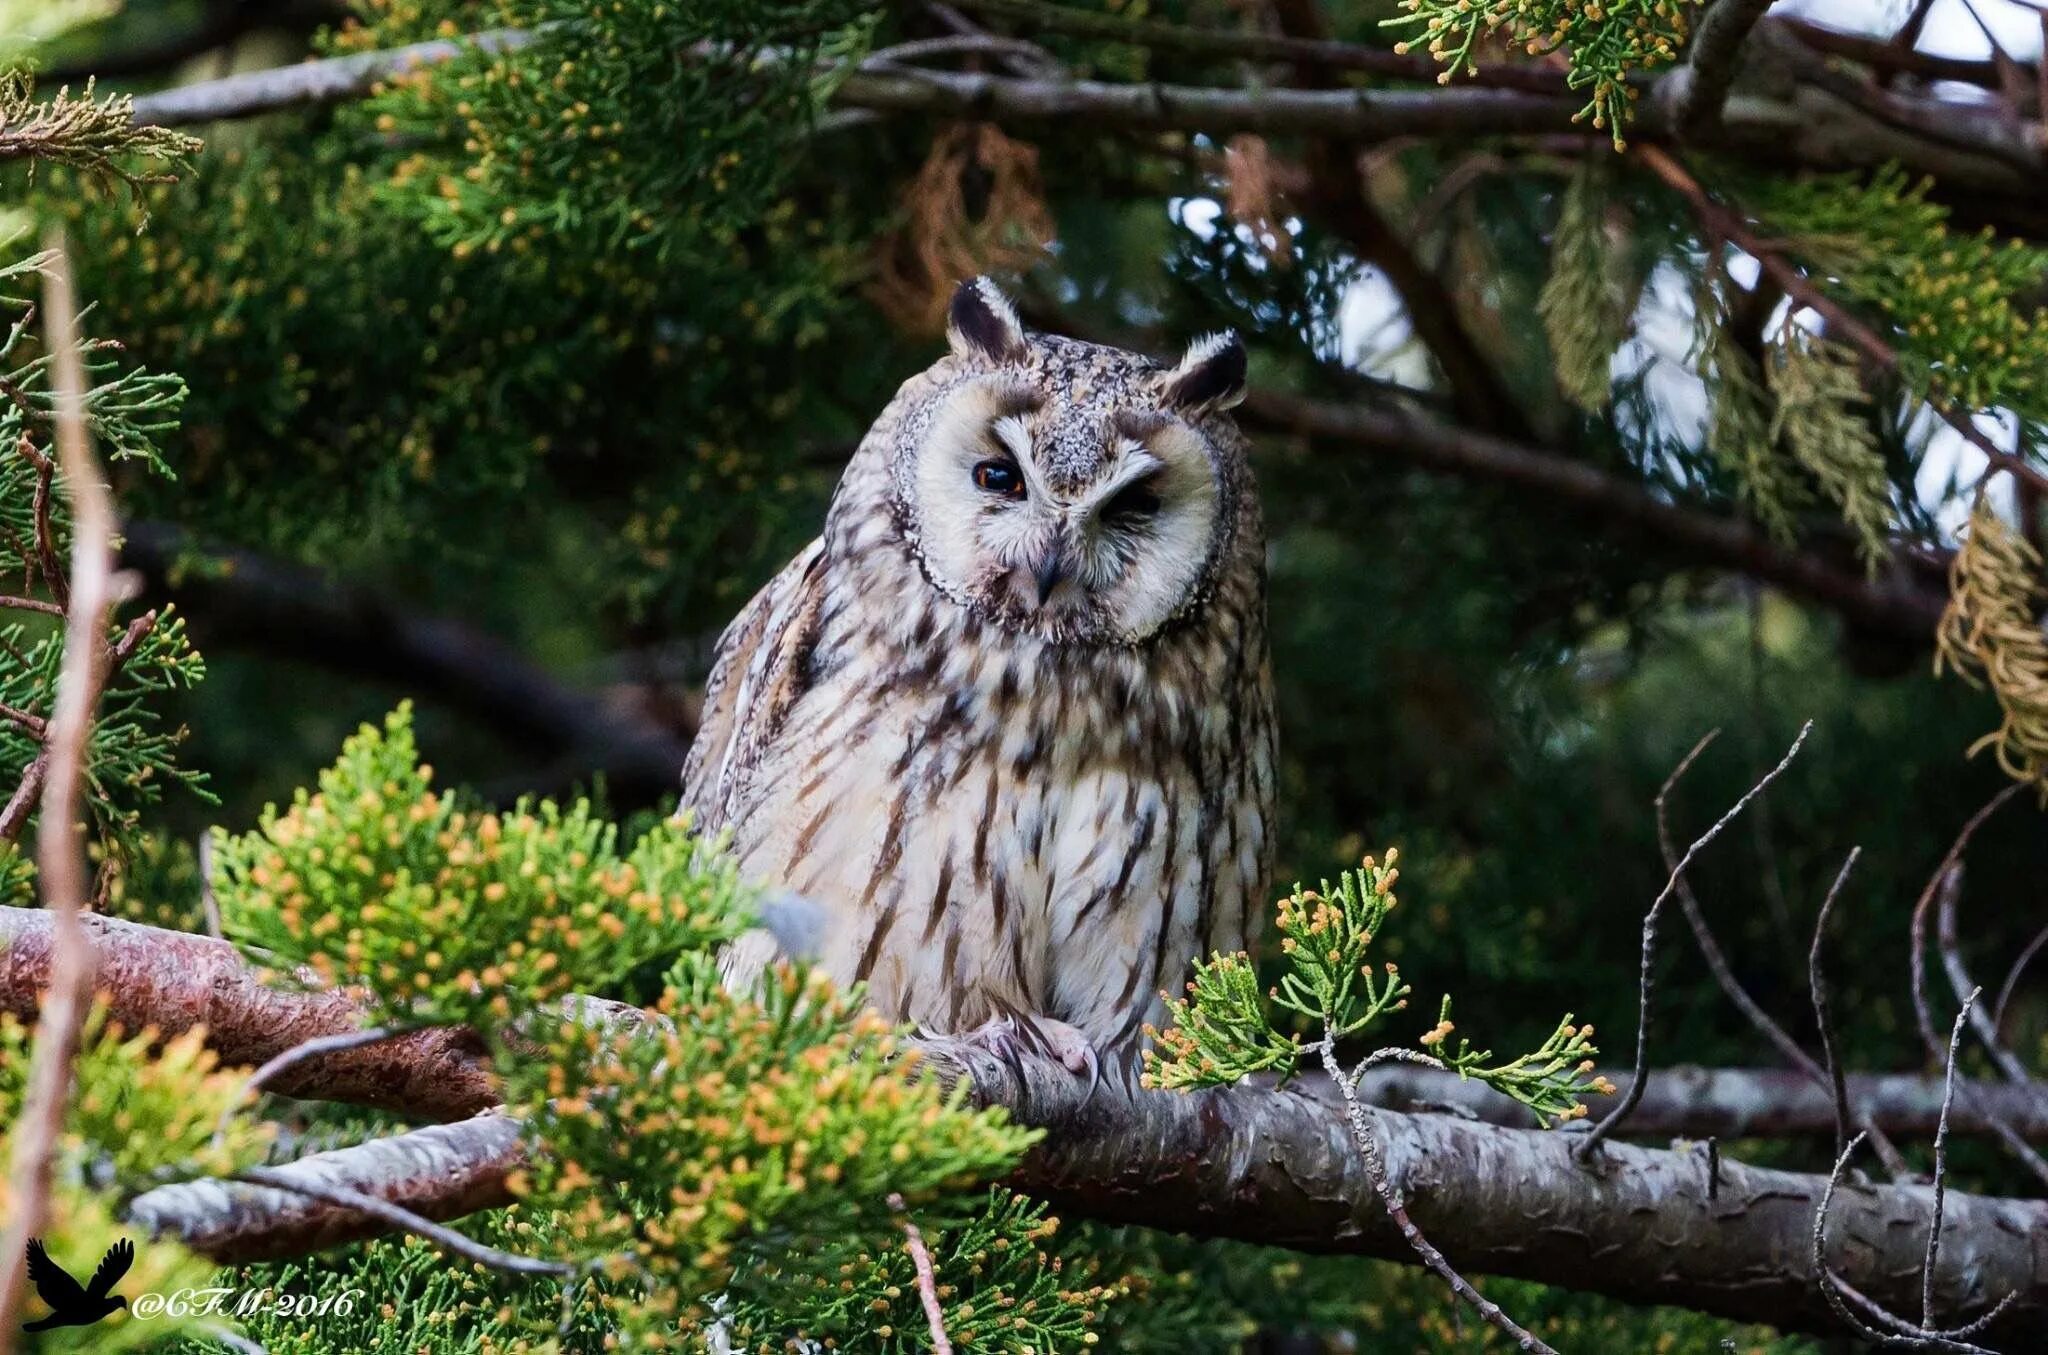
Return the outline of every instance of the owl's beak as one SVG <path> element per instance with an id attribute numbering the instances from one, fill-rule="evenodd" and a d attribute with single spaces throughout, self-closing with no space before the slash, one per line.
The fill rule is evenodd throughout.
<path id="1" fill-rule="evenodd" d="M 1063 552 L 1057 543 L 1045 550 L 1030 566 L 1036 592 L 1037 606 L 1042 608 L 1066 573 Z"/>

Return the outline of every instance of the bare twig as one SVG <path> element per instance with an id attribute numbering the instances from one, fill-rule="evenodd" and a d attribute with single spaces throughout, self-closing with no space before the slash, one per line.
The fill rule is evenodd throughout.
<path id="1" fill-rule="evenodd" d="M 906 1247 L 912 1258 L 917 1278 L 917 1286 L 932 1336 L 934 1355 L 952 1355 L 953 1348 L 945 1329 L 943 1315 L 937 1294 L 934 1267 L 920 1230 L 909 1217 L 904 1199 L 900 1194 L 892 1193 L 887 1198 L 888 1205 L 899 1216 L 906 1239 Z"/>
<path id="2" fill-rule="evenodd" d="M 579 1273 L 578 1265 L 518 1255 L 483 1245 L 461 1233 L 375 1195 L 348 1186 L 311 1180 L 279 1169 L 252 1167 L 238 1173 L 236 1180 L 296 1194 L 361 1213 L 400 1231 L 417 1235 L 458 1256 L 496 1270 L 517 1274 L 571 1277 Z"/>
<path id="3" fill-rule="evenodd" d="M 1957 928 L 1958 901 L 1960 897 L 1961 868 L 1959 864 L 1950 870 L 1955 886 L 1939 891 L 1936 928 L 1936 941 L 1951 988 L 1960 1002 L 1965 993 L 1982 992 L 1971 978 L 1961 957 Z M 1972 1002 L 1964 1002 L 1971 1017 L 1971 1025 L 1995 1065 L 2009 1081 L 2039 1097 L 2044 1091 L 2027 1069 L 1998 1038 L 1996 1029 L 1986 1013 Z"/>
<path id="4" fill-rule="evenodd" d="M 1930 1063 L 1940 1063 L 1944 1048 L 1934 1025 L 1926 984 L 1927 919 L 1939 893 L 1959 889 L 1961 879 L 1958 867 L 1971 839 L 1988 819 L 2027 786 L 2017 782 L 2003 788 L 1967 820 L 1916 900 L 1909 926 L 1909 986 L 1918 1029 Z M 1985 1124 L 2011 1155 L 2042 1181 L 2048 1185 L 2048 1162 L 1998 1115 L 1984 1115 L 1980 1098 L 1966 1092 L 1965 1105 L 1982 1116 Z"/>
<path id="5" fill-rule="evenodd" d="M 1831 1081 L 1836 1117 L 1836 1148 L 1838 1155 L 1848 1146 L 1850 1115 L 1845 1073 L 1837 1052 L 1822 961 L 1827 924 L 1833 907 L 1862 850 L 1858 847 L 1851 850 L 1826 895 L 1816 920 L 1809 956 L 1809 985 L 1822 1048 L 1822 1061 Z"/>
<path id="6" fill-rule="evenodd" d="M 1343 1102 L 1346 1121 L 1362 1158 L 1369 1181 L 1393 1222 L 1422 1263 L 1450 1285 L 1454 1293 L 1492 1326 L 1506 1335 L 1523 1351 L 1557 1355 L 1554 1349 L 1520 1326 L 1496 1304 L 1475 1289 L 1427 1238 L 1413 1221 L 1389 1176 L 1372 1120 L 1376 1112 L 1369 1111 L 1357 1097 L 1355 1075 L 1347 1076 L 1336 1058 L 1334 1033 L 1327 1023 L 1318 1050 L 1324 1070 L 1337 1087 Z"/>
<path id="7" fill-rule="evenodd" d="M 1639 1018 L 1633 1074 L 1620 1103 L 1587 1134 L 1576 1150 L 1580 1161 L 1587 1161 L 1641 1101 L 1648 1067 L 1648 1039 L 1654 993 L 1657 929 L 1662 908 L 1676 890 L 1693 858 L 1717 837 L 1768 786 L 1788 768 L 1812 730 L 1812 721 L 1806 722 L 1781 760 L 1749 789 L 1728 811 L 1691 845 L 1671 869 L 1665 885 L 1646 912 L 1643 923 L 1639 983 Z M 1660 809 L 1679 779 L 1719 731 L 1706 735 L 1681 761 L 1658 792 L 1657 801 Z"/>
<path id="8" fill-rule="evenodd" d="M 1934 1138 L 1934 1169 L 1927 1236 L 1921 1267 L 1921 1316 L 1917 1325 L 1900 1317 L 1835 1274 L 1825 1261 L 1826 1226 L 1833 1199 L 1849 1163 L 1863 1136 L 1859 1134 L 1841 1149 L 1815 1216 L 1811 1241 L 1813 1269 L 1825 1297 L 1838 1316 L 1862 1338 L 1880 1347 L 1950 1352 L 1962 1355 L 1995 1355 L 1967 1339 L 1988 1328 L 2004 1312 L 2015 1296 L 2008 1294 L 1978 1318 L 1958 1326 L 1943 1328 L 1935 1325 L 1936 1285 L 1946 1204 L 1948 1113 L 1952 1106 L 1956 1067 L 1963 1030 L 1982 990 L 1968 993 L 1952 1027 L 1945 1064 L 1943 1112 Z"/>
<path id="9" fill-rule="evenodd" d="M 2008 1005 L 2022 976 L 2034 958 L 2048 942 L 2048 926 L 2044 926 L 2022 950 L 2013 962 L 2001 986 L 1993 1009 L 1992 1022 L 1994 1030 L 2002 1032 Z"/>
<path id="10" fill-rule="evenodd" d="M 1826 1262 L 1825 1242 L 1827 1226 L 1836 1193 L 1854 1153 L 1864 1140 L 1860 1132 L 1838 1154 L 1814 1216 L 1810 1238 L 1812 1270 L 1818 1281 L 1818 1287 L 1840 1320 L 1866 1339 L 1883 1343 L 1884 1335 L 1871 1330 L 1858 1315 L 1852 1312 L 1844 1301 L 1843 1295 L 1847 1287 L 1833 1272 Z"/>
<path id="11" fill-rule="evenodd" d="M 1952 1028 L 1945 1067 L 1943 1109 L 1934 1144 L 1933 1208 L 1922 1275 L 1921 1328 L 1932 1328 L 1934 1324 L 1934 1278 L 1938 1262 L 1946 1191 L 1948 1120 L 1954 1097 L 1955 1075 L 1964 1027 L 1981 994 L 1981 989 L 1973 989 L 1964 999 Z"/>
<path id="12" fill-rule="evenodd" d="M 89 877 L 77 808 L 86 783 L 90 728 L 105 656 L 104 632 L 114 601 L 112 505 L 89 446 L 84 413 L 85 380 L 77 346 L 69 259 L 55 241 L 44 278 L 59 461 L 73 505 L 72 563 L 60 680 L 42 758 L 45 765 L 36 852 L 42 895 L 53 922 L 51 984 L 39 1015 L 27 1087 L 13 1135 L 10 1219 L 0 1235 L 0 1353 L 12 1345 L 26 1271 L 26 1242 L 47 1228 L 53 1163 L 70 1094 L 73 1059 L 94 983 L 95 952 L 78 918 L 88 899 Z"/>
<path id="13" fill-rule="evenodd" d="M 17 726 L 34 739 L 40 741 L 46 736 L 47 721 L 31 712 L 21 710 L 0 702 L 0 719 Z"/>
<path id="14" fill-rule="evenodd" d="M 1832 1090 L 1832 1078 L 1748 992 L 1735 975 L 1706 920 L 1703 910 L 1689 883 L 1681 881 L 1678 897 L 1683 911 L 1710 972 L 1729 999 L 1799 1072 L 1815 1085 Z M 1896 1181 L 1913 1175 L 1910 1166 L 1880 1124 L 1877 1112 L 1859 1106 L 1855 1121 L 1867 1135 L 1891 1177 Z M 1664 807 L 1660 805 L 1656 816 L 1660 847 L 1667 869 L 1674 867 L 1677 857 Z"/>

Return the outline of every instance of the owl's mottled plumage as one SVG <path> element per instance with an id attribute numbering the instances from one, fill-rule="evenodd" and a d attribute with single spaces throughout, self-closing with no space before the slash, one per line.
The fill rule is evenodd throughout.
<path id="1" fill-rule="evenodd" d="M 1270 860 L 1275 729 L 1266 637 L 1262 527 L 1243 440 L 1225 411 L 1242 392 L 1244 356 L 1234 339 L 1203 341 L 1172 372 L 1129 352 L 1024 332 L 997 292 L 971 282 L 953 306 L 952 353 L 904 384 L 849 462 L 820 537 L 759 593 L 723 636 L 685 775 L 685 805 L 707 831 L 728 827 L 745 874 L 813 899 L 828 913 L 820 961 L 837 981 L 863 980 L 878 1011 L 937 1031 L 964 1032 L 1012 1009 L 1067 1022 L 1100 1049 L 1126 1049 L 1195 956 L 1246 945 Z"/>

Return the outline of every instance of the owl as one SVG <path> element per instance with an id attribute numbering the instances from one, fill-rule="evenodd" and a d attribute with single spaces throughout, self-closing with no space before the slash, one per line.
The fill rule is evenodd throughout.
<path id="1" fill-rule="evenodd" d="M 984 278 L 961 284 L 948 311 L 949 354 L 902 386 L 851 457 L 820 536 L 755 596 L 721 638 L 684 779 L 684 807 L 703 831 L 727 830 L 744 874 L 804 896 L 824 912 L 816 960 L 840 984 L 865 983 L 868 1002 L 885 1017 L 1007 1048 L 1036 1041 L 1091 1077 L 1112 1056 L 1129 1068 L 1142 1030 L 1195 957 L 1248 945 L 1272 844 L 1275 727 L 1267 641 L 1263 529 L 1245 442 L 1227 411 L 1243 397 L 1246 354 L 1232 334 L 1201 339 L 1171 369 L 1129 352 L 1024 330 L 1011 304 Z M 751 937 L 728 960 L 728 975 L 758 971 L 773 943 Z"/>

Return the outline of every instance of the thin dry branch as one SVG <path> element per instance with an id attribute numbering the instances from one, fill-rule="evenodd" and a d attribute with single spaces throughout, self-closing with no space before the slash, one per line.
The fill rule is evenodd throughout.
<path id="1" fill-rule="evenodd" d="M 1926 980 L 1927 927 L 1929 914 L 1940 892 L 1960 889 L 1960 863 L 1971 839 L 1989 818 L 2027 786 L 2019 781 L 2003 788 L 1967 820 L 1916 900 L 1909 926 L 1909 987 L 1918 1030 L 1931 1063 L 1940 1064 L 1944 1048 L 1933 1021 Z M 1977 1112 L 2008 1152 L 2042 1182 L 2048 1185 L 2048 1162 L 2010 1125 L 1995 1115 L 1985 1114 L 1982 1101 L 1972 1093 L 1965 1095 L 1964 1104 Z"/>
<path id="2" fill-rule="evenodd" d="M 1347 1075 L 1337 1062 L 1335 1030 L 1326 1022 L 1324 1035 L 1317 1048 L 1325 1072 L 1340 1094 L 1347 1125 L 1371 1186 L 1404 1239 L 1421 1263 L 1445 1281 L 1459 1299 L 1474 1309 L 1487 1324 L 1504 1333 L 1519 1349 L 1541 1355 L 1558 1355 L 1554 1349 L 1519 1324 L 1497 1304 L 1478 1291 L 1427 1238 L 1408 1211 L 1402 1194 L 1390 1179 L 1374 1124 L 1375 1116 L 1357 1097 L 1355 1082 L 1364 1067 Z"/>
<path id="3" fill-rule="evenodd" d="M 2002 1032 L 2008 1005 L 2022 977 L 2033 960 L 2048 943 L 2048 925 L 2038 931 L 2013 961 L 2000 988 L 1992 1013 L 1992 1024 L 1994 1031 Z"/>
<path id="4" fill-rule="evenodd" d="M 1737 1008 L 1797 1070 L 1770 1092 L 1779 1111 L 1814 1104 L 1810 1094 L 1816 1088 L 1826 1094 L 1830 1114 L 1838 1108 L 1832 1096 L 1833 1078 L 1751 995 L 1735 975 L 1704 916 L 1704 911 L 1689 884 L 1681 881 L 1678 899 L 1711 975 Z M 1893 1180 L 1912 1176 L 1911 1168 L 1889 1135 L 1933 1132 L 1933 1111 L 1927 1106 L 1918 1118 L 1895 1115 L 1883 1096 L 1861 1086 L 1868 1081 L 1851 1074 L 1846 1077 L 1854 1121 L 1868 1137 Z M 1660 848 L 1668 870 L 1677 860 L 1666 815 L 1660 810 L 1657 824 Z M 1740 1126 L 1722 1131 L 1729 1136 L 1742 1136 L 1750 1127 Z M 1639 1107 L 1636 1121 L 1647 1133 L 1646 1116 Z M 2005 1114 L 2007 1107 L 1990 1107 L 1992 1114 Z"/>
<path id="5" fill-rule="evenodd" d="M 1851 849 L 1826 895 L 1816 919 L 1809 955 L 1809 986 L 1822 1048 L 1822 1062 L 1830 1082 L 1836 1114 L 1836 1152 L 1838 1156 L 1846 1149 L 1849 1138 L 1850 1111 L 1845 1072 L 1838 1055 L 1829 998 L 1822 961 L 1827 925 L 1838 897 L 1860 855 L 1861 847 Z M 1945 1131 L 1947 1113 L 1944 1107 L 1943 1126 Z"/>
<path id="6" fill-rule="evenodd" d="M 52 1167 L 69 1100 L 73 1059 L 95 979 L 96 962 L 92 943 L 80 920 L 91 885 L 78 811 L 87 783 L 91 723 L 107 658 L 103 634 L 116 599 L 112 548 L 115 514 L 89 443 L 85 417 L 85 379 L 75 335 L 76 314 L 68 256 L 54 240 L 45 267 L 45 311 L 49 332 L 59 465 L 73 506 L 72 556 L 60 680 L 40 760 L 45 766 L 36 858 L 42 896 L 51 918 L 51 982 L 39 1014 L 23 1106 L 13 1127 L 7 1226 L 0 1233 L 0 1355 L 11 1349 L 26 1275 L 26 1243 L 48 1227 Z"/>
<path id="7" fill-rule="evenodd" d="M 1779 762 L 1756 782 L 1727 812 L 1689 846 L 1669 873 L 1666 884 L 1646 912 L 1643 923 L 1639 984 L 1639 1017 L 1633 1073 L 1617 1105 L 1592 1128 L 1578 1148 L 1579 1160 L 1586 1161 L 1599 1151 L 1604 1141 L 1627 1119 L 1641 1099 L 1648 1070 L 1648 1044 L 1655 985 L 1656 942 L 1661 909 L 1672 897 L 1695 856 L 1715 839 L 1758 796 L 1791 765 L 1813 728 L 1809 719 Z M 1710 732 L 1683 758 L 1657 793 L 1657 813 L 1663 814 L 1663 805 L 1679 779 L 1719 732 Z"/>
<path id="8" fill-rule="evenodd" d="M 908 1216 L 906 1203 L 901 1195 L 892 1193 L 887 1202 L 898 1215 L 906 1238 L 906 1247 L 912 1258 L 917 1280 L 917 1286 L 932 1338 L 934 1355 L 952 1355 L 953 1348 L 945 1328 L 944 1319 L 937 1292 L 935 1271 L 929 1251 L 917 1226 Z"/>
<path id="9" fill-rule="evenodd" d="M 389 1228 L 419 1236 L 460 1257 L 491 1269 L 517 1274 L 573 1277 L 579 1269 L 572 1264 L 519 1255 L 481 1244 L 418 1213 L 390 1201 L 378 1193 L 312 1177 L 308 1173 L 269 1168 L 248 1168 L 237 1174 L 237 1181 L 306 1197 L 343 1210 L 352 1211 Z"/>
<path id="10" fill-rule="evenodd" d="M 1958 907 L 1961 891 L 1961 868 L 1959 864 L 1951 869 L 1954 887 L 1938 891 L 1936 945 L 1953 992 L 1970 1017 L 1970 1026 L 1994 1064 L 2007 1080 L 2048 1104 L 2048 1093 L 1998 1036 L 1994 1023 L 1973 998 L 1982 990 L 1972 979 L 1961 957 L 1957 923 Z"/>

